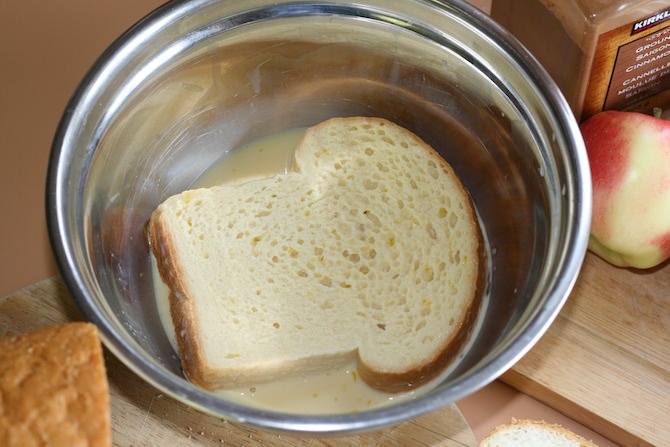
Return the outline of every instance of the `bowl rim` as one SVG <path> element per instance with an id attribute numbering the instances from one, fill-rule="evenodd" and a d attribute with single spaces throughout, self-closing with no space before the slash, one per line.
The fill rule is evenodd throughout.
<path id="1" fill-rule="evenodd" d="M 92 66 L 68 102 L 54 137 L 48 166 L 46 190 L 47 222 L 50 241 L 63 280 L 85 317 L 99 327 L 102 341 L 109 350 L 137 375 L 163 392 L 179 401 L 204 412 L 261 428 L 315 434 L 347 434 L 376 429 L 413 418 L 451 404 L 479 390 L 498 377 L 520 359 L 546 331 L 560 311 L 574 285 L 586 253 L 591 215 L 591 198 L 590 175 L 586 153 L 577 123 L 567 102 L 553 81 L 537 61 L 513 36 L 498 25 L 486 14 L 463 0 L 410 0 L 466 19 L 482 33 L 486 34 L 525 69 L 531 83 L 547 86 L 543 90 L 549 110 L 553 114 L 568 147 L 573 149 L 572 157 L 568 157 L 569 172 L 575 174 L 569 185 L 574 200 L 570 204 L 570 238 L 562 249 L 560 269 L 552 280 L 550 296 L 528 324 L 502 349 L 480 369 L 463 377 L 441 390 L 406 402 L 350 414 L 322 415 L 299 415 L 263 410 L 227 401 L 205 391 L 167 371 L 156 361 L 140 354 L 142 350 L 129 345 L 115 331 L 107 316 L 93 304 L 86 292 L 94 273 L 77 271 L 73 253 L 76 249 L 64 235 L 66 198 L 62 186 L 67 180 L 67 161 L 72 157 L 73 147 L 70 131 L 83 109 L 87 90 L 95 88 L 96 77 L 107 68 L 108 62 L 128 46 L 142 40 L 148 31 L 177 20 L 190 10 L 217 1 L 213 0 L 180 0 L 166 3 L 139 21 L 111 45 Z M 308 3 L 330 5 L 343 2 L 323 0 Z M 291 0 L 281 0 L 280 4 L 301 3 Z"/>

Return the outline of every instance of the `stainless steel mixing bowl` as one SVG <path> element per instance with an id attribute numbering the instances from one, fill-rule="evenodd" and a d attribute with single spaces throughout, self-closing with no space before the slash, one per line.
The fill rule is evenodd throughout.
<path id="1" fill-rule="evenodd" d="M 531 348 L 557 315 L 578 274 L 585 252 L 590 220 L 590 178 L 584 149 L 575 119 L 553 82 L 524 49 L 484 14 L 461 1 L 400 0 L 318 1 L 279 0 L 173 1 L 148 16 L 111 45 L 81 83 L 67 107 L 54 140 L 47 185 L 48 222 L 52 244 L 64 279 L 84 315 L 99 326 L 105 345 L 137 374 L 165 393 L 206 412 L 261 427 L 308 433 L 341 433 L 375 429 L 451 404 L 493 381 Z M 386 117 L 410 129 L 434 146 L 452 164 L 473 197 L 488 244 L 488 280 L 472 341 L 440 385 L 417 399 L 359 413 L 312 416 L 263 411 L 230 402 L 193 386 L 183 378 L 177 358 L 157 317 L 143 227 L 153 208 L 166 197 L 189 187 L 207 168 L 245 142 L 285 129 L 312 125 L 330 116 L 366 115 Z"/>

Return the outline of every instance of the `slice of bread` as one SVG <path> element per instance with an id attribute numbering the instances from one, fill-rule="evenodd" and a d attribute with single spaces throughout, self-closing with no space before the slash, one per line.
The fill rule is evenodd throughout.
<path id="1" fill-rule="evenodd" d="M 476 312 L 480 271 L 480 231 L 470 197 L 452 169 L 433 149 L 408 130 L 380 118 L 333 118 L 309 129 L 294 153 L 294 172 L 240 184 L 190 190 L 167 199 L 153 212 L 147 228 L 149 241 L 162 278 L 170 290 L 170 307 L 183 368 L 189 380 L 209 389 L 247 386 L 302 371 L 322 370 L 357 357 L 360 376 L 373 387 L 389 391 L 407 390 L 435 376 L 461 347 Z"/>
<path id="2" fill-rule="evenodd" d="M 558 424 L 552 424 L 536 420 L 512 420 L 509 424 L 503 424 L 498 426 L 480 442 L 479 447 L 598 447 L 596 444 L 580 436 L 568 429 Z"/>
<path id="3" fill-rule="evenodd" d="M 58 325 L 17 336 L 6 336 L 0 340 L 0 445 L 5 447 L 46 446 L 55 447 L 107 447 L 111 445 L 111 427 L 109 393 L 102 351 L 96 327 L 91 323 L 78 322 Z"/>

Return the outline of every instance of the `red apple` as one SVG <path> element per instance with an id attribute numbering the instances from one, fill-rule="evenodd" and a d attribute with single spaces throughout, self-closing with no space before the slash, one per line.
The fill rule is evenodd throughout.
<path id="1" fill-rule="evenodd" d="M 599 112 L 581 124 L 581 129 L 588 155 L 593 183 L 593 213 L 589 249 L 607 261 L 618 266 L 645 268 L 654 267 L 670 257 L 670 121 L 641 113 L 612 111 Z"/>

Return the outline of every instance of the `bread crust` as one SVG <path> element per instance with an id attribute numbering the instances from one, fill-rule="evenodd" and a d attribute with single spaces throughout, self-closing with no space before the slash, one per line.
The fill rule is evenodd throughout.
<path id="1" fill-rule="evenodd" d="M 476 256 L 469 261 L 477 272 L 472 279 L 473 284 L 467 287 L 475 290 L 468 302 L 454 318 L 456 327 L 451 336 L 428 357 L 403 369 L 397 370 L 383 370 L 368 362 L 366 356 L 359 350 L 359 372 L 364 381 L 373 387 L 387 392 L 398 392 L 410 390 L 435 378 L 457 355 L 469 336 L 476 319 L 485 279 L 485 260 L 481 232 L 470 196 L 449 164 L 433 149 L 412 133 L 386 120 L 375 118 L 352 117 L 330 119 L 319 126 L 343 123 L 353 126 L 366 125 L 400 129 L 419 146 L 423 148 L 441 170 L 454 179 L 459 190 L 458 194 L 467 202 L 464 212 L 467 216 L 468 224 L 474 231 L 474 237 L 477 250 Z M 157 262 L 158 270 L 163 281 L 169 288 L 170 313 L 175 327 L 176 339 L 184 372 L 188 379 L 205 389 L 216 389 L 235 382 L 235 378 L 222 379 L 218 370 L 209 368 L 203 354 L 202 341 L 198 332 L 193 299 L 184 280 L 190 272 L 177 259 L 175 244 L 170 230 L 163 220 L 161 206 L 152 215 L 147 228 L 147 236 Z M 302 144 L 295 154 L 296 163 L 295 170 L 302 173 L 304 167 L 300 164 Z M 231 368 L 228 372 L 231 376 L 243 376 L 251 372 L 242 368 L 236 372 Z"/>
<path id="2" fill-rule="evenodd" d="M 0 338 L 0 445 L 7 447 L 22 447 L 32 445 L 41 445 L 55 447 L 107 447 L 111 445 L 111 427 L 109 393 L 102 351 L 96 328 L 92 323 L 78 322 L 52 326 L 22 335 Z"/>
<path id="3" fill-rule="evenodd" d="M 183 371 L 188 380 L 205 389 L 213 389 L 213 380 L 209 376 L 205 361 L 202 356 L 202 348 L 200 338 L 194 330 L 196 325 L 194 315 L 193 302 L 182 279 L 186 273 L 174 258 L 175 251 L 170 231 L 166 229 L 163 221 L 160 217 L 160 210 L 157 210 L 149 221 L 147 227 L 147 233 L 150 245 L 156 259 L 157 268 L 162 280 L 169 287 L 169 309 L 175 332 L 177 345 Z"/>

